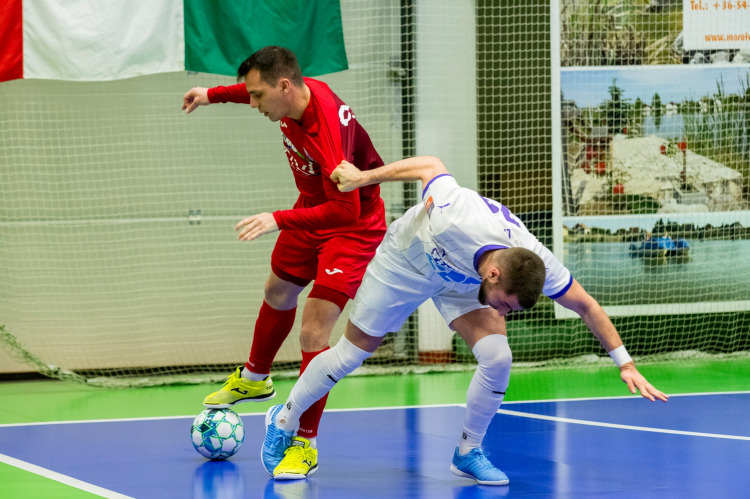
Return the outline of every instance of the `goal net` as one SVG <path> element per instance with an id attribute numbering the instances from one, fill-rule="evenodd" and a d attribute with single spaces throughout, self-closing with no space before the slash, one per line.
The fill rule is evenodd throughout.
<path id="1" fill-rule="evenodd" d="M 713 75 L 714 87 L 697 86 L 697 78 L 681 74 L 696 55 L 675 45 L 682 28 L 678 3 L 593 1 L 533 2 L 486 2 L 353 0 L 340 3 L 349 70 L 320 77 L 352 108 L 386 162 L 421 153 L 440 156 L 462 184 L 504 203 L 570 267 L 575 277 L 607 308 L 633 356 L 692 351 L 728 354 L 747 351 L 750 324 L 748 276 L 748 66 L 739 62 Z M 233 84 L 233 77 L 175 71 L 109 82 L 18 80 L 0 83 L 0 166 L 0 339 L 10 356 L 0 350 L 0 372 L 40 371 L 48 375 L 106 385 L 138 385 L 220 379 L 247 359 L 276 235 L 238 243 L 233 226 L 246 215 L 290 208 L 298 196 L 283 151 L 278 128 L 242 105 L 212 105 L 186 116 L 180 112 L 181 97 L 190 87 Z M 509 338 L 516 362 L 536 367 L 602 358 L 604 352 L 583 323 L 544 298 L 534 310 L 508 316 Z M 475 361 L 463 342 L 449 330 L 428 302 L 368 360 L 365 371 L 469 368 Z M 394 183 L 381 186 L 389 223 L 419 201 L 419 185 Z M 690 246 L 681 259 L 634 253 L 648 232 L 685 240 Z M 274 374 L 295 374 L 300 362 L 300 312 L 294 327 L 274 362 Z M 333 345 L 343 333 L 348 307 L 330 337 Z M 706 52 L 705 71 L 723 56 Z M 630 80 L 643 82 L 648 95 L 635 92 Z M 747 51 L 729 50 L 729 58 L 740 62 Z M 716 176 L 702 177 L 705 164 Z"/>

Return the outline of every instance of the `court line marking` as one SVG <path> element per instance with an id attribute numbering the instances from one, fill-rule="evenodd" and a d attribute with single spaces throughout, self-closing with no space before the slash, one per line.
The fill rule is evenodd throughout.
<path id="1" fill-rule="evenodd" d="M 147 417 L 121 418 L 78 420 L 70 420 L 43 422 L 11 423 L 0 424 L 0 428 L 48 425 L 81 424 L 92 423 L 125 422 L 151 421 L 164 420 L 186 419 L 195 418 L 197 414 L 192 415 L 186 415 Z M 465 403 L 448 403 L 444 404 L 432 404 L 408 406 L 373 407 L 357 408 L 326 409 L 325 412 L 347 412 L 377 410 L 388 410 L 430 408 L 451 407 L 465 407 Z M 232 409 L 241 416 L 246 417 L 250 417 L 265 416 L 265 412 L 251 413 L 242 413 Z"/>
<path id="2" fill-rule="evenodd" d="M 8 423 L 0 424 L 0 428 L 66 424 L 102 423 L 107 422 L 128 422 L 185 419 L 195 418 L 198 414 L 188 415 L 145 417 L 98 419 L 51 421 L 42 422 Z M 466 407 L 466 403 L 444 403 L 440 404 L 430 404 L 347 408 L 337 408 L 325 409 L 325 412 L 350 412 L 376 410 L 393 410 L 448 407 Z M 643 397 L 636 395 L 626 395 L 622 396 L 612 396 L 554 399 L 524 400 L 503 402 L 503 406 L 515 404 L 587 401 L 598 400 L 611 400 L 626 399 L 639 400 Z M 750 394 L 750 391 L 707 392 L 671 394 L 670 397 L 719 395 Z M 242 417 L 265 416 L 265 412 L 242 413 L 232 408 Z"/>
<path id="3" fill-rule="evenodd" d="M 750 437 L 742 436 L 718 434 L 664 429 L 649 427 L 626 425 L 568 418 L 528 413 L 503 409 L 499 409 L 498 413 L 511 416 L 565 423 L 630 430 L 648 432 L 713 438 L 750 441 Z"/>
<path id="4" fill-rule="evenodd" d="M 110 499 L 134 499 L 134 498 L 82 481 L 24 461 L 0 453 L 0 462 L 32 473 L 93 494 Z"/>
<path id="5" fill-rule="evenodd" d="M 629 395 L 615 396 L 583 397 L 573 398 L 549 399 L 521 400 L 503 402 L 503 405 L 515 404 L 538 403 L 561 402 L 587 401 L 600 400 L 634 399 L 635 400 L 642 398 L 639 394 L 627 394 Z M 670 398 L 674 397 L 695 396 L 729 395 L 744 394 L 750 394 L 750 390 L 743 390 L 741 391 L 705 392 L 687 393 L 667 394 Z"/>

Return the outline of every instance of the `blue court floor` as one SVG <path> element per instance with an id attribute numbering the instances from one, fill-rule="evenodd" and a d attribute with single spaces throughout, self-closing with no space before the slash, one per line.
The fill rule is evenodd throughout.
<path id="1" fill-rule="evenodd" d="M 464 408 L 459 405 L 327 411 L 321 424 L 318 445 L 320 453 L 318 472 L 306 481 L 274 482 L 262 469 L 259 458 L 264 429 L 262 414 L 242 414 L 247 436 L 241 450 L 227 462 L 208 462 L 193 449 L 189 434 L 193 416 L 171 418 L 0 425 L 0 461 L 105 497 L 172 498 L 441 498 L 534 497 L 721 498 L 750 497 L 750 392 L 733 393 L 672 396 L 668 403 L 652 403 L 638 397 L 511 403 L 504 404 L 492 423 L 484 443 L 492 461 L 510 477 L 510 485 L 502 487 L 481 486 L 449 473 L 450 460 L 461 428 Z"/>

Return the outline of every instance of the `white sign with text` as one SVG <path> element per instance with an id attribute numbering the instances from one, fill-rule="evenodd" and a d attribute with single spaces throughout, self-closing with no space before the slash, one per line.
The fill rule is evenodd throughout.
<path id="1" fill-rule="evenodd" d="M 683 0 L 683 46 L 687 50 L 750 49 L 750 0 Z"/>

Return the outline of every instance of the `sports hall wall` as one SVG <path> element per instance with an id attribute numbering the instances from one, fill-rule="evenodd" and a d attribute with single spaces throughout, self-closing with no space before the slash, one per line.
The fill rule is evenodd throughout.
<path id="1" fill-rule="evenodd" d="M 77 369 L 183 366 L 240 362 L 249 348 L 255 315 L 260 306 L 275 235 L 246 244 L 235 241 L 234 224 L 247 214 L 291 208 L 297 193 L 286 164 L 278 129 L 246 106 L 217 105 L 199 109 L 188 117 L 180 111 L 182 95 L 191 87 L 234 84 L 232 77 L 181 72 L 145 76 L 109 82 L 81 82 L 25 79 L 0 83 L 3 104 L 0 114 L 3 179 L 0 198 L 0 322 L 25 349 L 47 364 Z M 349 70 L 321 77 L 352 107 L 386 162 L 417 152 L 441 155 L 462 182 L 470 186 L 476 177 L 476 139 L 473 38 L 473 8 L 470 4 L 455 6 L 450 2 L 355 1 L 342 2 L 341 9 Z M 407 208 L 402 185 L 383 186 L 390 222 Z M 429 130 L 418 149 L 415 123 L 405 135 L 403 120 L 413 120 L 417 107 L 430 112 Z M 446 70 L 419 81 L 419 96 L 413 76 L 419 60 L 425 73 L 437 68 L 462 68 L 469 60 L 471 69 L 446 79 Z M 31 367 L 0 349 L 0 372 L 28 372 Z M 298 324 L 276 360 L 298 361 Z M 417 41 L 417 22 L 433 40 Z M 403 53 L 405 28 L 411 32 L 411 43 Z M 409 94 L 409 115 L 404 112 L 405 87 Z M 342 334 L 342 319 L 332 341 Z M 403 78 L 408 64 L 412 75 Z M 444 33 L 436 42 L 434 33 Z"/>
<path id="2" fill-rule="evenodd" d="M 191 87 L 234 83 L 231 77 L 181 72 L 151 75 L 109 82 L 80 82 L 29 79 L 0 83 L 0 326 L 42 364 L 83 371 L 161 374 L 191 372 L 195 366 L 225 376 L 227 366 L 245 360 L 269 265 L 274 235 L 246 244 L 236 242 L 233 227 L 245 215 L 291 207 L 296 196 L 277 128 L 245 106 L 214 105 L 185 116 L 180 110 L 182 94 Z M 591 71 L 632 66 L 667 73 L 690 62 L 670 48 L 683 28 L 680 2 L 591 2 L 404 0 L 342 0 L 341 13 L 349 70 L 321 76 L 352 107 L 386 162 L 417 154 L 439 155 L 462 183 L 506 204 L 551 248 L 563 226 L 555 168 L 563 169 L 553 151 L 561 133 L 554 109 L 566 103 L 559 73 L 573 74 L 572 85 L 587 90 Z M 696 352 L 736 356 L 750 350 L 750 313 L 739 304 L 747 302 L 746 284 L 710 281 L 717 272 L 707 272 L 700 292 L 685 284 L 685 275 L 700 264 L 640 266 L 650 285 L 629 275 L 635 262 L 617 276 L 601 273 L 623 257 L 610 254 L 575 276 L 605 305 L 627 302 L 630 312 L 612 318 L 633 355 Z M 579 319 L 561 318 L 550 300 L 543 299 L 534 310 L 509 316 L 508 329 L 515 360 L 541 364 L 551 359 L 601 355 L 601 348 Z M 474 361 L 428 304 L 372 358 L 373 365 L 414 365 L 422 361 Z M 687 148 L 722 161 L 748 165 L 745 122 L 737 119 L 727 132 L 739 153 L 726 160 L 702 138 Z M 419 200 L 419 186 L 383 185 L 389 222 Z M 717 236 L 715 260 L 742 275 L 743 250 L 724 250 L 747 236 L 725 231 Z M 279 368 L 293 368 L 299 360 L 298 323 L 277 358 Z M 36 370 L 0 348 L 0 374 Z M 595 240 L 559 249 L 561 257 L 585 258 Z M 582 165 L 573 161 L 575 141 L 569 136 L 569 174 L 581 175 Z M 740 182 L 745 204 L 736 213 L 747 213 L 747 165 Z M 686 303 L 667 309 L 660 297 L 672 295 Z M 555 17 L 562 29 L 556 46 L 549 26 Z M 731 53 L 735 69 L 743 67 L 739 50 Z M 605 195 L 595 206 L 619 207 Z M 704 304 L 698 310 L 690 307 L 691 294 Z M 333 343 L 342 333 L 343 319 L 333 333 Z M 706 234 L 696 232 L 686 237 L 694 242 Z M 747 106 L 738 93 L 732 105 Z M 588 113 L 605 112 L 580 105 Z M 644 294 L 652 301 L 641 307 Z"/>

